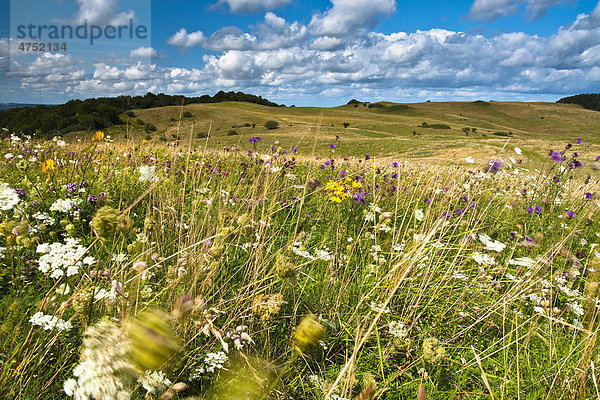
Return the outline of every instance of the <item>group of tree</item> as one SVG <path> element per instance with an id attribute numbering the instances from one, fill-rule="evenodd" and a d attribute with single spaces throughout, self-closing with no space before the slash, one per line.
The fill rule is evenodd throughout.
<path id="1" fill-rule="evenodd" d="M 41 137 L 47 137 L 77 131 L 90 131 L 104 129 L 110 126 L 124 124 L 120 116 L 124 111 L 134 109 L 144 109 L 168 106 L 177 106 L 201 103 L 216 103 L 229 101 L 240 102 L 246 102 L 273 107 L 279 107 L 283 106 L 258 96 L 233 91 L 227 92 L 220 91 L 213 96 L 205 95 L 198 97 L 187 97 L 179 95 L 173 95 L 147 93 L 143 96 L 122 96 L 110 98 L 97 98 L 82 100 L 72 100 L 62 105 L 48 106 L 39 106 L 31 108 L 16 108 L 0 111 L 0 127 L 6 128 L 11 132 L 23 134 L 35 134 Z"/>
<path id="2" fill-rule="evenodd" d="M 563 98 L 562 98 L 556 102 L 559 103 L 577 104 L 587 109 L 593 110 L 600 111 L 600 93 L 589 93 L 587 94 L 580 94 Z"/>

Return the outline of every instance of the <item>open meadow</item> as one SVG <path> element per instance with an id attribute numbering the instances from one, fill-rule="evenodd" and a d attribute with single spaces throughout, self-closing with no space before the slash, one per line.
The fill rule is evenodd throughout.
<path id="1" fill-rule="evenodd" d="M 121 117 L 127 123 L 96 132 L 70 133 L 47 141 L 6 132 L 0 143 L 0 399 L 420 399 L 600 399 L 599 292 L 600 270 L 600 113 L 569 104 L 488 102 L 348 105 L 335 108 L 269 107 L 246 103 L 221 103 L 132 110 Z"/>

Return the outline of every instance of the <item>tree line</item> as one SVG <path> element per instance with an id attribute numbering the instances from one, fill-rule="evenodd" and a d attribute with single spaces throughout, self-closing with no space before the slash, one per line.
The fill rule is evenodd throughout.
<path id="1" fill-rule="evenodd" d="M 0 127 L 6 128 L 10 132 L 20 134 L 35 134 L 41 137 L 49 137 L 55 135 L 61 135 L 69 132 L 101 130 L 110 126 L 124 124 L 120 116 L 124 111 L 134 109 L 143 109 L 170 106 L 177 106 L 201 103 L 215 103 L 228 101 L 241 102 L 246 102 L 273 107 L 285 107 L 258 96 L 234 91 L 226 92 L 220 91 L 213 96 L 205 95 L 198 97 L 187 97 L 180 95 L 172 95 L 147 93 L 143 96 L 133 96 L 105 97 L 82 100 L 71 100 L 64 104 L 52 106 L 38 106 L 30 108 L 16 108 L 0 111 Z"/>
<path id="2" fill-rule="evenodd" d="M 600 93 L 588 93 L 586 94 L 580 94 L 572 96 L 562 98 L 556 102 L 561 103 L 577 104 L 587 109 L 593 110 L 600 111 Z"/>

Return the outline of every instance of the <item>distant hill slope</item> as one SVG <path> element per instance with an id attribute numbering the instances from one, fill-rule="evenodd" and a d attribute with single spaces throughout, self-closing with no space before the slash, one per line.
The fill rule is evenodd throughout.
<path id="1" fill-rule="evenodd" d="M 216 104 L 197 104 L 133 110 L 131 118 L 125 113 L 120 116 L 127 124 L 108 128 L 105 132 L 117 141 L 126 141 L 128 146 L 138 144 L 162 146 L 167 143 L 213 149 L 234 148 L 243 150 L 271 151 L 271 146 L 289 151 L 296 146 L 302 154 L 313 153 L 322 157 L 357 156 L 371 155 L 423 159 L 436 159 L 440 161 L 463 160 L 469 156 L 479 160 L 496 158 L 504 145 L 514 159 L 520 158 L 511 148 L 521 147 L 524 153 L 542 162 L 547 159 L 548 150 L 561 150 L 568 143 L 575 143 L 575 138 L 582 138 L 586 146 L 593 145 L 585 151 L 586 157 L 600 155 L 600 146 L 596 144 L 600 131 L 600 113 L 572 104 L 505 102 L 458 102 L 400 103 L 380 102 L 380 106 L 368 108 L 370 103 L 353 104 L 330 108 L 308 107 L 270 107 L 242 102 L 223 102 Z M 269 130 L 264 126 L 269 119 L 278 122 L 280 128 Z M 75 140 L 87 137 L 73 132 L 66 139 Z M 262 137 L 258 143 L 253 144 L 248 139 Z"/>
<path id="2" fill-rule="evenodd" d="M 279 107 L 280 105 L 258 96 L 237 92 L 225 92 L 221 91 L 213 96 L 206 95 L 197 97 L 174 96 L 148 93 L 144 96 L 121 96 L 113 98 L 103 98 L 80 100 L 72 100 L 62 105 L 50 106 L 38 106 L 31 108 L 11 108 L 0 112 L 0 127 L 6 128 L 12 132 L 27 134 L 35 133 L 42 137 L 48 137 L 76 131 L 88 131 L 102 129 L 115 125 L 119 125 L 125 122 L 119 117 L 124 111 L 136 108 L 146 109 L 159 107 L 203 103 L 216 103 L 225 101 L 246 102 L 272 107 Z"/>
<path id="3" fill-rule="evenodd" d="M 591 93 L 587 94 L 581 94 L 573 96 L 562 98 L 556 102 L 558 103 L 564 103 L 577 104 L 587 109 L 598 111 L 600 111 L 600 93 Z"/>

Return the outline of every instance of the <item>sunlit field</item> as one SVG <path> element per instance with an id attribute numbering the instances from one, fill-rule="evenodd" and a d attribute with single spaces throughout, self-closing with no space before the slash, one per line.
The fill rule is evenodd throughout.
<path id="1" fill-rule="evenodd" d="M 389 150 L 383 140 L 353 139 L 344 135 L 386 131 L 384 127 L 364 128 L 346 115 L 307 120 L 305 133 L 280 138 L 254 131 L 251 125 L 262 126 L 264 117 L 239 121 L 240 129 L 225 120 L 219 141 L 198 131 L 218 133 L 196 108 L 196 122 L 181 123 L 180 111 L 173 111 L 175 138 L 161 125 L 156 136 L 132 138 L 131 124 L 122 132 L 100 132 L 45 141 L 7 133 L 0 144 L 0 398 L 11 399 L 445 399 L 600 399 L 599 369 L 600 192 L 598 182 L 600 153 L 594 153 L 594 131 L 573 125 L 567 132 L 587 130 L 584 134 L 541 137 L 543 146 L 525 133 L 514 131 L 517 138 L 481 136 L 481 130 L 500 131 L 494 126 L 469 132 L 473 151 L 456 149 L 451 163 Z M 426 120 L 418 113 L 405 134 L 417 141 L 435 130 L 411 127 Z M 151 109 L 135 116 L 152 123 Z M 475 123 L 452 122 L 455 132 Z M 323 139 L 309 141 L 311 129 Z M 283 129 L 294 130 L 275 115 Z M 229 128 L 243 133 L 227 135 Z"/>

